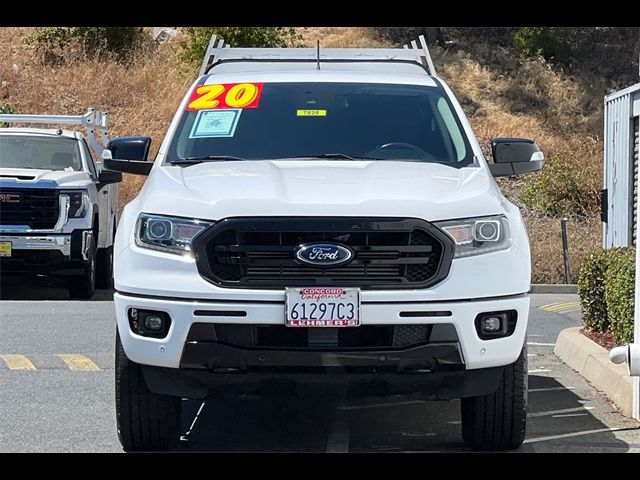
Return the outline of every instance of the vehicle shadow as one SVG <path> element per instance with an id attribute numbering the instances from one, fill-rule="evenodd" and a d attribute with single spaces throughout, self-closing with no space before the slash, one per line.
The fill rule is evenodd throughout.
<path id="1" fill-rule="evenodd" d="M 351 398 L 336 396 L 298 395 L 292 393 L 272 397 L 250 396 L 206 401 L 200 410 L 202 402 L 185 401 L 183 415 L 183 439 L 178 447 L 179 451 L 261 452 L 314 452 L 337 451 L 366 452 L 409 452 L 472 451 L 462 443 L 460 421 L 460 401 L 426 402 L 399 396 L 380 398 Z M 551 377 L 531 375 L 529 379 L 529 412 L 527 438 L 518 452 L 623 452 L 629 449 L 630 445 L 615 437 L 611 422 L 608 426 L 594 416 L 585 401 Z M 613 429 L 637 429 L 639 423 L 616 414 Z"/>
<path id="2" fill-rule="evenodd" d="M 66 279 L 61 277 L 28 275 L 9 275 L 0 277 L 0 300 L 68 300 L 70 299 L 66 284 Z M 101 301 L 113 299 L 113 289 L 103 290 L 96 289 L 94 296 L 90 301 Z"/>

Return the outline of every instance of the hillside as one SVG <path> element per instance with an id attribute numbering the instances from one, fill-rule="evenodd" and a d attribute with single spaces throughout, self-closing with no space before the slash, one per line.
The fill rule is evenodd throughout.
<path id="1" fill-rule="evenodd" d="M 571 267 L 575 279 L 583 257 L 601 244 L 601 223 L 593 204 L 602 181 L 602 99 L 608 90 L 636 81 L 629 67 L 621 73 L 614 66 L 620 59 L 605 49 L 593 50 L 595 55 L 562 67 L 537 59 L 524 59 L 515 55 L 502 40 L 471 29 L 444 29 L 446 36 L 455 40 L 446 48 L 433 47 L 436 69 L 452 88 L 465 109 L 480 141 L 488 149 L 490 138 L 498 136 L 526 137 L 536 139 L 549 160 L 546 165 L 565 165 L 577 175 L 573 180 L 586 194 L 584 212 L 570 217 L 569 228 Z M 64 58 L 46 62 L 35 51 L 23 44 L 30 28 L 2 28 L 0 32 L 0 105 L 8 105 L 20 113 L 82 113 L 88 105 L 111 113 L 111 135 L 150 135 L 157 148 L 182 96 L 195 77 L 196 69 L 186 70 L 178 61 L 179 41 L 172 41 L 137 54 L 137 59 L 124 64 L 104 56 Z M 562 282 L 562 263 L 559 218 L 536 213 L 522 201 L 526 179 L 512 180 L 500 179 L 505 195 L 521 207 L 527 224 L 532 245 L 534 282 Z M 399 45 L 402 35 L 386 33 L 374 28 L 331 28 L 299 28 L 303 43 L 313 46 L 318 38 L 323 46 L 380 46 Z M 122 204 L 134 197 L 144 178 L 127 177 L 123 186 Z M 592 63 L 609 58 L 608 68 L 594 69 Z"/>

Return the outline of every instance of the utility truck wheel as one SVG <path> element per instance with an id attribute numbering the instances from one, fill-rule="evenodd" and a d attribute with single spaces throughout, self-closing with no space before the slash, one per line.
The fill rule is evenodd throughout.
<path id="1" fill-rule="evenodd" d="M 112 246 L 98 250 L 97 259 L 96 282 L 96 287 L 100 289 L 109 289 L 113 287 L 113 246 Z"/>
<path id="2" fill-rule="evenodd" d="M 68 279 L 68 290 L 71 298 L 87 300 L 92 298 L 95 292 L 96 276 L 96 258 L 95 239 L 94 243 L 90 250 L 89 259 L 85 264 L 84 273 L 80 275 L 70 276 Z"/>

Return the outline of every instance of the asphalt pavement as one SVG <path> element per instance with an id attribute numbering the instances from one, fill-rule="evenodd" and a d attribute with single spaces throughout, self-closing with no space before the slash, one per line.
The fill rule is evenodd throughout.
<path id="1" fill-rule="evenodd" d="M 68 301 L 66 292 L 54 280 L 41 279 L 4 282 L 0 286 L 0 308 L 0 452 L 121 452 L 115 426 L 113 357 L 115 326 L 111 292 L 99 291 L 94 301 Z M 338 392 L 306 391 L 282 392 L 276 396 L 248 396 L 203 402 L 184 401 L 180 451 L 262 452 L 467 452 L 460 435 L 459 401 L 427 402 L 399 396 L 380 398 L 350 398 Z M 640 452 L 640 432 L 638 423 L 619 414 L 606 398 L 553 354 L 553 344 L 562 328 L 580 325 L 580 313 L 576 295 L 533 294 L 528 336 L 529 384 L 529 413 L 527 439 L 520 452 Z"/>

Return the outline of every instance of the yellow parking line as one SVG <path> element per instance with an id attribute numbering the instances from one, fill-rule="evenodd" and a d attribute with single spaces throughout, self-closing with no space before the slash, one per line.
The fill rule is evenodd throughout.
<path id="1" fill-rule="evenodd" d="M 539 308 L 544 309 L 551 307 L 558 306 L 558 305 L 562 305 L 566 302 L 555 302 L 557 303 L 553 303 L 539 306 Z"/>
<path id="2" fill-rule="evenodd" d="M 548 305 L 544 305 L 538 308 L 548 311 L 557 312 L 561 311 L 576 310 L 580 308 L 579 302 L 572 302 L 570 303 L 552 304 Z"/>
<path id="3" fill-rule="evenodd" d="M 568 309 L 574 308 L 572 309 L 580 308 L 580 304 L 578 303 L 574 303 L 576 304 L 567 304 L 560 306 L 551 308 L 553 309 L 551 310 L 561 310 Z"/>
<path id="4" fill-rule="evenodd" d="M 0 354 L 0 358 L 4 361 L 8 368 L 12 370 L 36 370 L 36 368 L 30 360 L 26 357 L 22 355 L 16 354 Z"/>
<path id="5" fill-rule="evenodd" d="M 100 371 L 100 368 L 91 360 L 87 357 L 83 355 L 77 354 L 58 354 L 57 356 L 62 359 L 70 370 L 75 371 Z"/>

